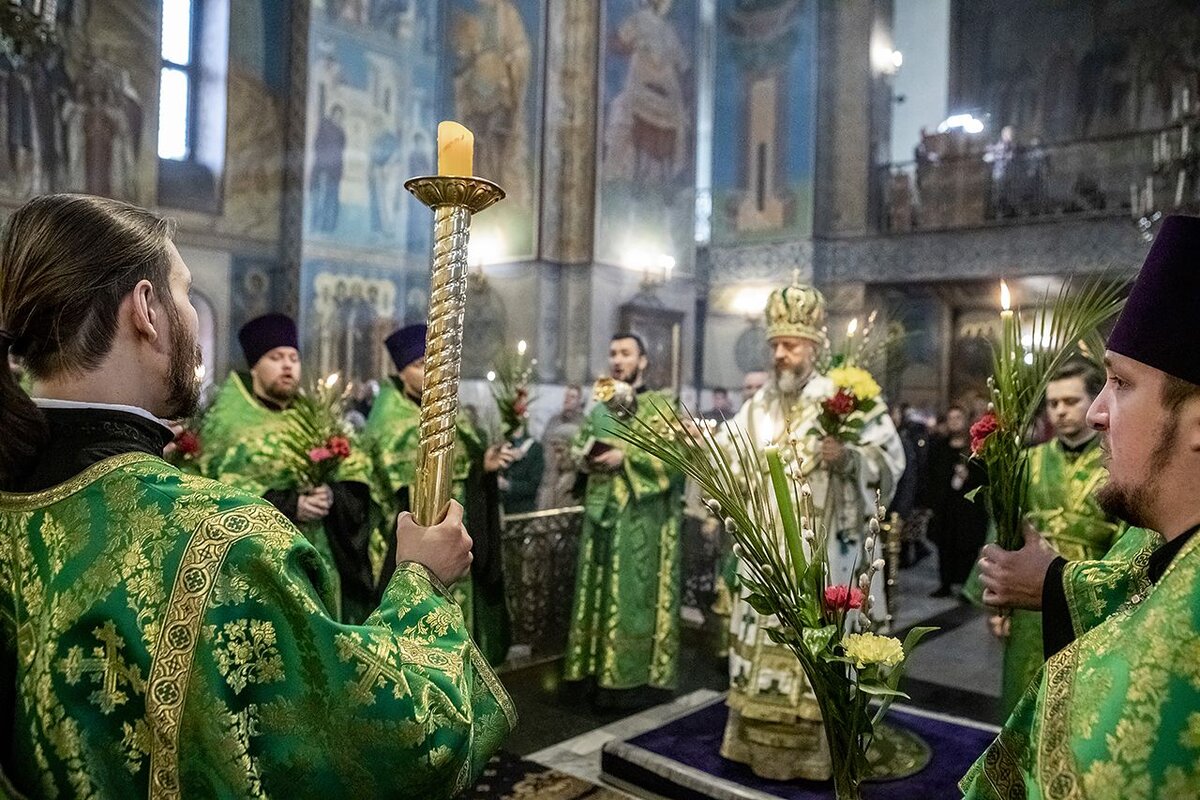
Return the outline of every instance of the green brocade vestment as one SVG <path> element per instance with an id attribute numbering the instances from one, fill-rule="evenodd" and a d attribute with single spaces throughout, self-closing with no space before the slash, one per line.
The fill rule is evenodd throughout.
<path id="1" fill-rule="evenodd" d="M 1036 800 L 1148 800 L 1200 797 L 1200 537 L 1192 536 L 1156 584 L 1143 584 L 1146 549 L 1137 549 L 1139 538 L 1126 535 L 1119 544 L 1132 558 L 1118 558 L 1091 577 L 1108 584 L 1093 597 L 1114 600 L 1122 589 L 1142 585 L 1112 614 L 1048 661 L 1017 706 L 998 737 L 963 780 L 960 786 L 970 800 L 1029 798 Z"/>
<path id="2" fill-rule="evenodd" d="M 1100 559 L 1110 548 L 1120 532 L 1120 525 L 1103 512 L 1094 498 L 1095 492 L 1107 474 L 1103 466 L 1099 437 L 1095 437 L 1077 456 L 1064 449 L 1057 439 L 1031 449 L 1029 461 L 1030 478 L 1028 519 L 1058 553 L 1071 562 Z M 1010 634 L 1005 644 L 1001 706 L 1005 716 L 1011 712 L 1044 662 L 1042 614 L 1036 611 L 1013 610 L 1011 620 Z"/>
<path id="3" fill-rule="evenodd" d="M 1151 554 L 1164 543 L 1163 538 L 1155 532 L 1140 528 L 1127 528 L 1101 560 L 1071 561 L 1063 569 L 1063 587 L 1073 633 L 1078 636 L 1092 629 L 1110 617 L 1134 595 L 1145 595 L 1151 584 L 1146 572 Z"/>
<path id="4" fill-rule="evenodd" d="M 313 488 L 297 486 L 295 477 L 281 466 L 281 443 L 291 422 L 291 411 L 272 411 L 256 399 L 240 375 L 232 372 L 203 418 L 200 434 L 201 451 L 196 463 L 200 474 L 260 497 L 270 490 Z M 325 561 L 335 590 L 336 605 L 330 608 L 341 618 L 341 582 L 326 526 L 318 522 L 294 523 L 311 542 Z M 370 484 L 370 462 L 357 445 L 352 445 L 352 454 L 338 468 L 336 480 Z"/>
<path id="5" fill-rule="evenodd" d="M 334 598 L 328 570 L 311 544 L 269 503 L 219 483 L 180 472 L 154 456 L 134 453 L 103 460 L 62 485 L 35 494 L 0 494 L 0 702 L 11 743 L 3 748 L 3 773 L 20 792 L 47 797 L 254 798 L 449 798 L 471 783 L 516 721 L 510 699 L 467 635 L 461 611 L 423 567 L 405 563 L 388 585 L 381 604 L 361 627 L 341 624 L 327 612 Z"/>
<path id="6" fill-rule="evenodd" d="M 624 451 L 624 462 L 617 473 L 592 472 L 587 479 L 584 520 L 564 671 L 566 680 L 579 680 L 593 675 L 600 687 L 613 690 L 647 686 L 673 689 L 677 678 L 679 647 L 680 584 L 680 531 L 682 476 L 669 472 L 663 463 L 615 437 L 617 423 L 605 405 L 599 404 L 588 414 L 575 443 L 578 455 L 593 440 Z M 637 417 L 648 420 L 656 417 L 655 407 L 675 407 L 674 399 L 663 392 L 647 391 L 638 396 Z"/>
<path id="7" fill-rule="evenodd" d="M 372 538 L 371 557 L 374 574 L 380 575 L 389 559 L 389 548 L 394 548 L 396 516 L 403 511 L 410 510 L 412 493 L 415 487 L 420 438 L 420 407 L 391 381 L 384 381 L 360 438 L 372 464 L 371 495 L 377 510 Z M 476 542 L 476 567 L 482 566 L 481 547 L 488 541 L 498 546 L 499 534 L 498 495 L 492 497 L 485 491 L 482 465 L 486 445 L 464 419 L 460 418 L 457 428 L 453 489 L 454 497 L 465 509 L 465 525 Z M 473 579 L 464 579 L 451 587 L 480 648 L 491 664 L 501 664 L 508 651 L 508 620 L 504 605 L 502 578 L 499 569 L 499 550 L 488 555 L 493 579 L 487 587 L 475 587 Z"/>

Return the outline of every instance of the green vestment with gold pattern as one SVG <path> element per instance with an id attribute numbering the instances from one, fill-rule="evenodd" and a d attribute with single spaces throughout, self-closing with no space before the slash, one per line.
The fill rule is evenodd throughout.
<path id="1" fill-rule="evenodd" d="M 1072 604 L 1072 617 L 1082 624 L 1125 591 L 1133 591 L 1116 610 L 1047 662 L 993 743 L 960 784 L 969 800 L 1011 799 L 1162 800 L 1200 796 L 1200 537 L 1192 536 L 1155 584 L 1147 582 L 1144 568 L 1150 551 L 1142 545 L 1154 534 L 1141 534 L 1118 543 L 1123 552 L 1087 577 L 1087 571 L 1104 562 L 1083 562 L 1070 578 L 1089 585 L 1079 618 Z"/>
<path id="2" fill-rule="evenodd" d="M 9 743 L 2 751 L 4 777 L 21 793 L 45 797 L 258 798 L 451 798 L 474 780 L 516 721 L 511 701 L 467 634 L 461 611 L 423 566 L 405 563 L 387 587 L 381 604 L 361 627 L 342 624 L 328 612 L 336 601 L 326 561 L 273 506 L 240 490 L 179 471 L 152 455 L 132 453 L 103 460 L 60 486 L 32 494 L 0 494 L 0 699 Z"/>
<path id="3" fill-rule="evenodd" d="M 395 523 L 398 513 L 409 510 L 416 480 L 420 438 L 420 406 L 406 395 L 392 379 L 383 383 L 361 436 L 362 444 L 372 464 L 372 497 L 377 510 L 371 548 L 372 567 L 377 576 L 393 561 L 388 558 L 395 541 Z M 499 535 L 498 496 L 492 497 L 483 487 L 482 466 L 486 444 L 463 416 L 457 426 L 453 488 L 454 497 L 465 509 L 464 524 L 476 542 L 476 558 L 482 567 L 479 548 L 487 542 L 498 544 Z M 464 579 L 451 587 L 481 650 L 492 664 L 501 664 L 508 651 L 508 627 L 499 568 L 499 553 L 497 549 L 489 555 L 499 591 L 476 587 L 472 579 Z"/>
<path id="4" fill-rule="evenodd" d="M 1070 562 L 1099 560 L 1107 553 L 1120 533 L 1121 525 L 1104 514 L 1094 496 L 1107 474 L 1102 462 L 1103 452 L 1099 446 L 1099 437 L 1095 437 L 1080 453 L 1071 453 L 1056 439 L 1031 449 L 1029 455 L 1029 509 L 1027 518 L 1042 534 L 1051 547 Z M 1005 716 L 1011 712 L 1044 662 L 1042 620 L 1042 612 L 1017 609 L 1012 612 L 1010 633 L 1005 646 L 1001 705 Z"/>
<path id="5" fill-rule="evenodd" d="M 1146 570 L 1150 555 L 1165 542 L 1159 534 L 1142 528 L 1127 528 L 1104 557 L 1098 560 L 1068 562 L 1063 569 L 1062 583 L 1073 632 L 1078 636 L 1092 629 L 1110 617 L 1133 596 L 1145 593 L 1151 585 Z"/>
<path id="6" fill-rule="evenodd" d="M 301 489 L 312 487 L 298 487 L 296 477 L 283 467 L 282 444 L 293 421 L 290 410 L 275 411 L 266 407 L 254 397 L 242 376 L 232 372 L 203 418 L 200 431 L 201 451 L 195 463 L 201 475 L 230 485 L 257 496 L 262 496 L 270 490 Z M 325 560 L 335 589 L 335 616 L 342 617 L 341 577 L 335 560 L 326 525 L 319 521 L 294 523 L 305 535 Z M 350 456 L 340 464 L 335 477 L 336 481 L 356 482 L 369 486 L 371 481 L 370 461 L 355 443 Z M 350 616 L 359 616 L 370 609 L 361 609 Z"/>
<path id="7" fill-rule="evenodd" d="M 587 478 L 584 519 L 565 665 L 566 680 L 594 677 L 600 688 L 624 689 L 647 685 L 658 688 L 673 688 L 676 684 L 679 652 L 681 499 L 684 480 L 659 461 L 616 437 L 617 423 L 607 406 L 599 403 L 587 416 L 574 445 L 578 456 L 594 440 L 624 452 L 624 461 L 617 473 L 593 472 Z M 649 422 L 657 417 L 656 408 L 676 407 L 674 399 L 664 392 L 648 391 L 638 394 L 637 416 Z"/>

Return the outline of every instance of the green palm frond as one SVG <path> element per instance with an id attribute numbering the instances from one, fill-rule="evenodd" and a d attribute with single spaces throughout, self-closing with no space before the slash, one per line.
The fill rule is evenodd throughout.
<path id="1" fill-rule="evenodd" d="M 327 378 L 316 382 L 308 389 L 299 393 L 285 412 L 288 423 L 281 434 L 279 459 L 286 472 L 290 473 L 297 487 L 306 489 L 328 483 L 332 478 L 341 459 L 333 458 L 315 463 L 310 457 L 310 451 L 325 446 L 333 437 L 348 436 L 343 413 L 352 388 L 348 383 L 343 390 L 336 387 L 336 381 Z"/>
<path id="2" fill-rule="evenodd" d="M 998 420 L 998 429 L 988 440 L 980 455 L 987 468 L 988 482 L 985 492 L 1001 546 L 1011 549 L 1019 548 L 1023 541 L 1022 522 L 1027 504 L 1028 480 L 1028 453 L 1025 443 L 1026 432 L 1033 426 L 1048 384 L 1055 372 L 1074 356 L 1084 352 L 1094 358 L 1104 349 L 1098 329 L 1118 314 L 1123 304 L 1124 285 L 1102 275 L 1081 283 L 1067 279 L 1053 298 L 1048 292 L 1028 316 L 1014 311 L 1013 321 L 1000 340 L 993 342 L 993 374 L 989 382 L 992 410 Z"/>
<path id="3" fill-rule="evenodd" d="M 509 439 L 527 420 L 528 409 L 535 398 L 531 388 L 537 380 L 537 359 L 527 360 L 523 349 L 519 348 L 516 353 L 502 352 L 489 378 L 491 385 L 491 392 L 500 416 L 504 437 Z"/>
<path id="4" fill-rule="evenodd" d="M 862 325 L 856 317 L 854 321 L 855 329 L 852 335 L 848 330 L 837 345 L 827 336 L 825 345 L 818 357 L 816 370 L 825 375 L 832 368 L 844 366 L 858 366 L 873 372 L 880 372 L 887 362 L 902 352 L 904 344 L 909 337 L 902 323 L 894 321 L 880 328 L 878 324 L 878 310 L 869 313 Z"/>
<path id="5" fill-rule="evenodd" d="M 830 584 L 827 530 L 823 529 L 794 447 L 787 442 L 789 462 L 785 473 L 779 453 L 773 447 L 766 450 L 731 422 L 718 432 L 670 405 L 651 400 L 654 414 L 612 420 L 608 432 L 652 456 L 671 469 L 683 473 L 700 487 L 710 511 L 724 521 L 746 573 L 739 576 L 747 601 L 758 613 L 778 619 L 778 625 L 765 630 L 773 641 L 791 650 L 812 686 L 832 748 L 862 768 L 877 723 L 893 699 L 906 696 L 897 688 L 904 668 L 903 661 L 887 669 L 875 665 L 856 670 L 843 649 L 844 637 L 862 621 L 862 612 L 827 607 L 824 593 Z M 929 629 L 920 629 L 901 645 L 906 656 Z M 872 573 L 862 564 L 853 573 L 868 583 Z M 869 709 L 873 698 L 882 704 L 874 716 Z"/>

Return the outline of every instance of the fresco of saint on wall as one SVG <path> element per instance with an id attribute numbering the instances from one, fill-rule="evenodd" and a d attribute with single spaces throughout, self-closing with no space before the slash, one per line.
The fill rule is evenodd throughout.
<path id="1" fill-rule="evenodd" d="M 347 381 L 360 382 L 382 377 L 387 371 L 386 351 L 382 343 L 397 325 L 396 307 L 399 290 L 396 281 L 382 274 L 347 273 L 340 265 L 315 263 L 310 265 L 313 277 L 305 292 L 309 302 L 306 311 L 307 355 L 318 375 L 340 372 Z"/>
<path id="2" fill-rule="evenodd" d="M 694 254 L 694 173 L 695 111 L 694 64 L 691 57 L 696 45 L 697 8 L 695 3 L 673 3 L 669 0 L 608 0 L 603 5 L 604 25 L 600 159 L 596 241 L 596 261 L 641 268 L 641 264 L 630 263 L 631 254 L 672 257 L 677 267 L 689 268 Z"/>
<path id="3" fill-rule="evenodd" d="M 474 219 L 473 236 L 487 243 L 491 251 L 480 256 L 491 261 L 511 261 L 536 256 L 537 194 L 539 162 L 537 153 L 544 10 L 543 0 L 453 0 L 449 7 L 448 39 L 452 64 L 447 72 L 453 117 L 474 132 L 475 140 L 475 174 L 500 184 L 508 194 L 505 201 Z"/>
<path id="4" fill-rule="evenodd" d="M 815 128 L 817 0 L 719 0 L 717 5 L 713 146 L 713 243 L 722 245 L 811 235 Z"/>
<path id="5" fill-rule="evenodd" d="M 365 2 L 328 5 L 315 12 L 310 42 L 305 239 L 355 247 L 425 255 L 431 236 L 427 210 L 402 187 L 406 178 L 433 170 L 436 122 L 434 113 L 437 69 L 436 51 L 431 47 L 429 29 L 436 24 L 436 5 L 404 4 L 396 26 L 373 31 L 360 28 L 359 19 L 373 20 L 386 4 Z"/>
<path id="6" fill-rule="evenodd" d="M 151 201 L 145 181 L 153 175 L 153 150 L 144 144 L 153 140 L 157 69 L 157 35 L 153 7 L 135 0 L 80 0 L 40 5 L 44 24 L 55 32 L 49 46 L 19 52 L 0 41 L 0 194 L 19 199 L 54 191 L 80 191 L 143 203 Z"/>

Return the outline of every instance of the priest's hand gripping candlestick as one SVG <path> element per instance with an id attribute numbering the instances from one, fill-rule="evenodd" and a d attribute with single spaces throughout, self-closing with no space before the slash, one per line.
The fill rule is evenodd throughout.
<path id="1" fill-rule="evenodd" d="M 413 511 L 419 525 L 430 526 L 444 519 L 451 499 L 466 288 L 467 254 L 471 216 L 504 198 L 505 191 L 490 181 L 472 176 L 473 134 L 456 122 L 441 122 L 438 129 L 438 176 L 411 178 L 404 187 L 435 212 L 433 261 L 420 426 L 420 448 Z"/>

